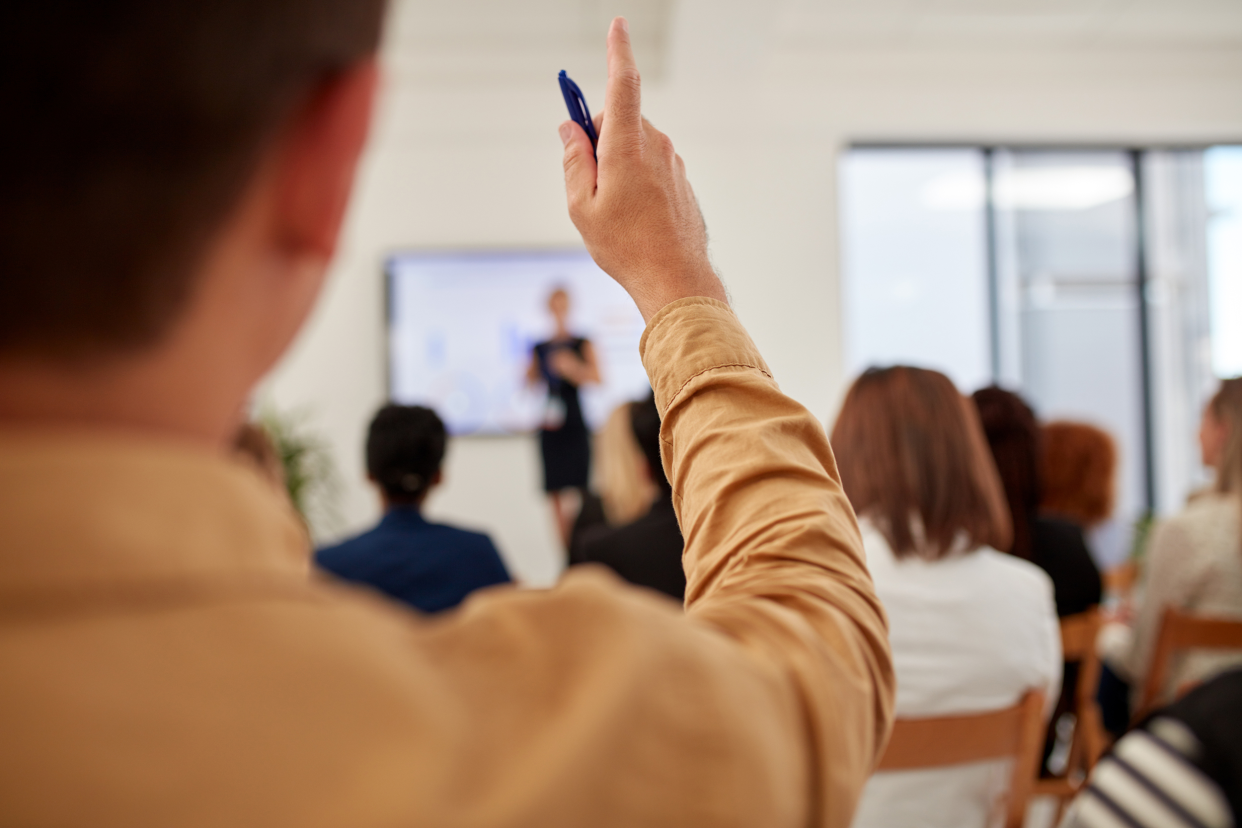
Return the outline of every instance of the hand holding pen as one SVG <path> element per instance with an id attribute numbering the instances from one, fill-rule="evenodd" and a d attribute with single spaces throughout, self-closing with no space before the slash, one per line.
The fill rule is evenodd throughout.
<path id="1" fill-rule="evenodd" d="M 627 290 L 647 322 L 665 305 L 684 297 L 701 296 L 728 301 L 724 288 L 708 259 L 706 229 L 682 161 L 675 152 L 671 140 L 643 118 L 641 111 L 641 81 L 630 43 L 628 25 L 622 17 L 614 19 L 608 35 L 608 78 L 604 112 L 593 120 L 599 141 L 595 147 L 585 128 L 572 120 L 561 123 L 560 134 L 565 147 L 564 166 L 570 216 L 597 264 Z"/>

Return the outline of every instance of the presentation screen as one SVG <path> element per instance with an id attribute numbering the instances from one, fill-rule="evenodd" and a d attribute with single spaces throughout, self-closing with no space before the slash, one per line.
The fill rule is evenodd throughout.
<path id="1" fill-rule="evenodd" d="M 404 253 L 390 257 L 387 264 L 389 328 L 388 333 L 390 395 L 396 403 L 428 405 L 438 412 L 453 435 L 525 433 L 537 429 L 544 412 L 546 389 L 543 384 L 526 381 L 534 345 L 550 338 L 555 330 L 547 299 L 559 287 L 570 294 L 569 333 L 591 341 L 603 382 L 581 389 L 584 413 L 589 426 L 597 429 L 617 405 L 643 397 L 651 390 L 637 353 L 644 322 L 628 295 L 582 251 Z"/>

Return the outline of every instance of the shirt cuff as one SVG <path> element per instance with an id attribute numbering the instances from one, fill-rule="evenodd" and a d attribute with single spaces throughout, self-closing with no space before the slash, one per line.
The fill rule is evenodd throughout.
<path id="1" fill-rule="evenodd" d="M 640 341 L 639 352 L 653 389 L 657 406 L 662 417 L 681 391 L 693 378 L 710 370 L 727 367 L 756 369 L 771 379 L 771 373 L 755 345 L 729 306 L 717 300 L 705 297 L 688 297 L 668 304 L 651 319 Z"/>

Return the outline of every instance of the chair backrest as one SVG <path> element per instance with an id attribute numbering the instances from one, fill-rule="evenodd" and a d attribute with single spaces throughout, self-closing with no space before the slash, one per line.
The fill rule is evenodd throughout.
<path id="1" fill-rule="evenodd" d="M 1044 739 L 1043 707 L 1045 698 L 1040 691 L 1030 691 L 1013 707 L 986 713 L 915 719 L 898 719 L 877 770 L 884 771 L 936 768 L 1002 758 L 1014 758 L 1006 811 L 1006 828 L 1020 828 L 1025 817 L 1026 806 L 1036 777 Z"/>
<path id="2" fill-rule="evenodd" d="M 1180 651 L 1195 649 L 1242 649 L 1242 620 L 1215 618 L 1192 615 L 1171 607 L 1165 610 L 1151 663 L 1135 713 L 1135 721 L 1151 712 L 1162 700 L 1162 691 L 1167 679 L 1172 659 Z"/>
<path id="3" fill-rule="evenodd" d="M 1065 662 L 1076 662 L 1078 666 L 1075 705 L 1076 723 L 1067 766 L 1069 776 L 1088 773 L 1102 754 L 1105 740 L 1097 697 L 1101 671 L 1101 664 L 1096 648 L 1096 640 L 1103 621 L 1098 609 L 1094 607 L 1084 612 L 1062 618 L 1060 623 L 1063 658 Z"/>

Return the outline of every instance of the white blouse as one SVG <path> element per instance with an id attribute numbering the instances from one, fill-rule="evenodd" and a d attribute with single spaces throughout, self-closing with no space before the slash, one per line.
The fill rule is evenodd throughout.
<path id="1" fill-rule="evenodd" d="M 917 558 L 897 559 L 883 535 L 865 518 L 861 523 L 868 564 L 878 594 L 888 614 L 897 685 L 896 712 L 898 717 L 924 717 L 996 710 L 1014 705 L 1029 688 L 1044 691 L 1050 712 L 1059 695 L 1062 667 L 1059 626 L 1050 578 L 1035 565 L 987 547 L 933 561 Z M 1002 822 L 1011 761 L 999 760 L 943 769 L 876 773 L 867 784 L 852 826 L 859 828 L 982 828 Z"/>

